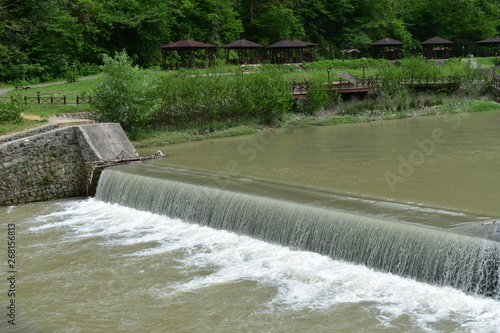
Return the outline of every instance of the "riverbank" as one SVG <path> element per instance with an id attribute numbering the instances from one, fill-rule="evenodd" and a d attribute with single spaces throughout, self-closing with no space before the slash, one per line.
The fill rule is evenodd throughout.
<path id="1" fill-rule="evenodd" d="M 195 126 L 181 130 L 170 130 L 166 129 L 146 131 L 136 136 L 132 142 L 136 148 L 140 148 L 195 141 L 241 135 L 253 134 L 267 128 L 297 128 L 313 126 L 327 126 L 389 120 L 456 113 L 500 110 L 500 104 L 490 100 L 482 99 L 464 99 L 443 99 L 441 104 L 418 108 L 412 108 L 404 110 L 370 109 L 362 107 L 363 101 L 346 102 L 311 114 L 295 113 L 287 113 L 267 124 L 261 124 L 257 120 L 243 124 L 215 124 Z M 354 113 L 351 109 L 357 105 L 359 109 Z M 348 112 L 356 114 L 346 114 Z"/>

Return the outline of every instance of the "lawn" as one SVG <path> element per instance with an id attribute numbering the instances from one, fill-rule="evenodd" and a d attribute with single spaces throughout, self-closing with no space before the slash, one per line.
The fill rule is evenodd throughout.
<path id="1" fill-rule="evenodd" d="M 377 76 L 378 71 L 377 66 L 388 61 L 371 59 L 355 59 L 353 60 L 337 60 L 321 61 L 300 65 L 277 65 L 273 64 L 240 66 L 236 65 L 222 65 L 212 69 L 184 69 L 166 72 L 158 69 L 147 70 L 149 74 L 160 77 L 167 75 L 177 76 L 182 75 L 187 77 L 191 75 L 229 74 L 233 73 L 238 75 L 242 73 L 250 75 L 255 71 L 276 71 L 280 72 L 284 81 L 289 82 L 294 81 L 299 82 L 304 80 L 317 81 L 327 81 L 329 76 L 330 81 L 337 81 L 342 78 L 336 72 L 347 72 L 351 75 L 359 78 Z M 101 78 L 97 76 L 77 79 L 74 83 L 57 82 L 41 85 L 35 85 L 26 90 L 17 89 L 7 92 L 5 96 L 37 97 L 39 92 L 41 97 L 57 97 L 66 96 L 68 105 L 26 105 L 25 114 L 37 115 L 44 117 L 55 114 L 85 112 L 90 111 L 89 104 L 76 105 L 76 96 L 90 96 Z M 465 74 L 463 63 L 470 62 L 476 66 L 493 67 L 496 60 L 494 56 L 488 58 L 458 59 L 458 58 L 447 60 L 444 66 L 439 66 L 441 76 Z M 496 73 L 500 75 L 500 67 L 496 69 Z M 0 84 L 0 87 L 8 88 L 6 84 Z"/>
<path id="2" fill-rule="evenodd" d="M 0 122 L 0 135 L 6 135 L 10 134 L 27 130 L 36 127 L 47 124 L 47 121 L 43 120 L 28 120 L 26 119 L 19 123 L 8 121 Z"/>

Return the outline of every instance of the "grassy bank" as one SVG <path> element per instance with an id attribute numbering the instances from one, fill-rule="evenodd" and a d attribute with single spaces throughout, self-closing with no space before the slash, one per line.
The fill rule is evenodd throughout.
<path id="1" fill-rule="evenodd" d="M 437 105 L 400 111 L 394 110 L 369 110 L 363 107 L 363 101 L 355 101 L 342 103 L 336 107 L 319 111 L 312 115 L 296 113 L 288 113 L 283 115 L 274 123 L 272 127 L 287 128 L 300 128 L 312 126 L 327 126 L 368 122 L 399 119 L 426 116 L 450 114 L 465 112 L 475 112 L 500 110 L 500 104 L 491 101 L 482 100 L 453 98 L 451 99 L 444 99 L 442 105 Z M 203 130 L 199 128 L 193 128 L 180 131 L 171 131 L 164 129 L 145 132 L 132 143 L 138 148 L 171 144 L 208 139 L 212 138 L 229 137 L 237 135 L 253 134 L 266 127 L 256 122 L 252 124 L 237 125 L 233 124 L 220 124 L 217 130 L 212 131 L 207 127 Z M 347 108 L 357 108 L 358 112 L 354 114 L 347 114 L 341 111 Z"/>
<path id="2" fill-rule="evenodd" d="M 255 133 L 266 126 L 281 127 L 299 127 L 317 125 L 332 125 L 458 112 L 472 112 L 499 109 L 497 104 L 481 100 L 486 90 L 471 94 L 470 84 L 459 94 L 436 92 L 424 94 L 414 94 L 397 86 L 381 89 L 377 97 L 345 102 L 336 100 L 324 103 L 329 97 L 313 93 L 306 103 L 296 103 L 292 109 L 274 114 L 275 107 L 271 107 L 265 118 L 260 113 L 265 109 L 261 104 L 265 101 L 272 106 L 276 101 L 276 81 L 273 86 L 257 82 L 261 74 L 271 73 L 284 82 L 308 80 L 317 83 L 340 79 L 336 72 L 346 72 L 355 77 L 387 75 L 387 81 L 408 75 L 414 76 L 425 75 L 431 76 L 466 75 L 475 75 L 480 78 L 470 67 L 473 60 L 476 67 L 491 67 L 492 59 L 488 58 L 473 59 L 451 59 L 442 67 L 435 62 L 418 59 L 408 59 L 395 64 L 371 59 L 325 61 L 301 65 L 226 66 L 215 69 L 167 71 L 149 70 L 143 71 L 157 87 L 154 93 L 165 101 L 160 113 L 154 115 L 153 121 L 128 133 L 137 147 L 143 147 Z M 7 96 L 13 95 L 35 97 L 65 96 L 71 105 L 23 105 L 23 114 L 39 116 L 45 119 L 52 115 L 93 111 L 90 104 L 74 105 L 77 96 L 91 96 L 102 81 L 104 77 L 92 77 L 78 80 L 71 83 L 55 83 L 49 86 L 34 86 L 26 91 L 18 89 L 7 92 Z M 23 130 L 44 124 L 39 121 L 25 120 L 20 123 L 0 122 L 0 135 Z M 136 91 L 118 96 L 120 102 L 129 98 L 134 93 L 143 100 L 146 92 L 141 85 Z M 279 98 L 291 98 L 288 91 Z M 470 82 L 484 82 L 474 79 Z"/>

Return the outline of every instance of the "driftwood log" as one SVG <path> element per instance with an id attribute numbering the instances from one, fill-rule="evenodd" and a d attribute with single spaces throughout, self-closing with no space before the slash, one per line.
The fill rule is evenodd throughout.
<path id="1" fill-rule="evenodd" d="M 87 180 L 87 187 L 86 191 L 88 197 L 89 189 L 93 182 L 94 176 L 96 170 L 101 169 L 112 166 L 134 163 L 140 162 L 153 159 L 166 157 L 167 155 L 164 154 L 159 150 L 152 155 L 143 157 L 128 157 L 123 151 L 117 154 L 116 158 L 104 160 L 95 161 L 87 163 L 90 167 L 90 169 Z"/>

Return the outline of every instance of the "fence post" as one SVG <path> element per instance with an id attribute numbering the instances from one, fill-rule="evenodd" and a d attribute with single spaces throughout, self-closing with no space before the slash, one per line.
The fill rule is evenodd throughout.
<path id="1" fill-rule="evenodd" d="M 66 105 L 66 97 L 64 94 L 63 99 L 63 104 Z"/>

